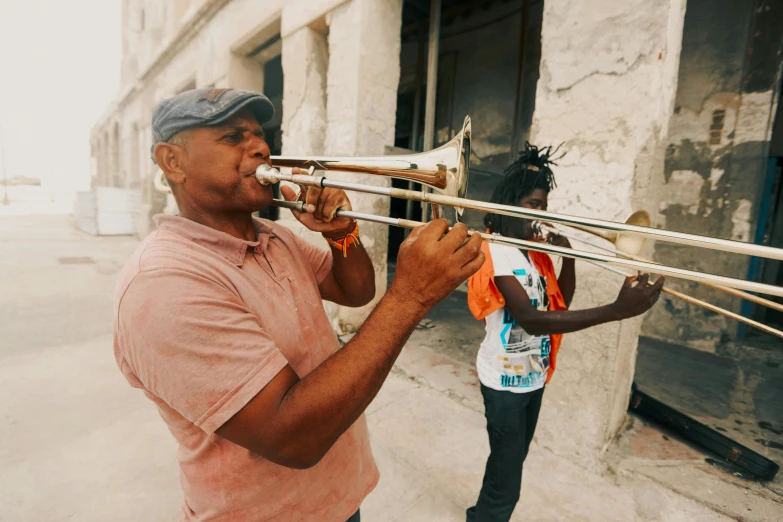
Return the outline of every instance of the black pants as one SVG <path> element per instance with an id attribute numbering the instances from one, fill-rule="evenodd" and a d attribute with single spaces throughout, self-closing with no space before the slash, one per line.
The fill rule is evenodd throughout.
<path id="1" fill-rule="evenodd" d="M 360 512 L 358 509 L 357 512 L 349 518 L 346 522 L 360 522 Z"/>
<path id="2" fill-rule="evenodd" d="M 484 400 L 490 447 L 490 454 L 487 461 L 482 487 L 476 505 L 467 509 L 467 522 L 508 522 L 520 496 L 523 464 L 534 434 L 542 401 L 544 389 L 526 393 L 515 393 L 507 391 L 496 391 L 481 384 L 481 390 Z"/>

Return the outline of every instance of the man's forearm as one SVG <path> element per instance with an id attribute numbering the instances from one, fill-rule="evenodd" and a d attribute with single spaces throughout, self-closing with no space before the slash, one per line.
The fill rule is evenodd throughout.
<path id="1" fill-rule="evenodd" d="M 347 256 L 337 249 L 332 247 L 333 259 L 333 265 L 332 272 L 337 283 L 340 287 L 344 296 L 348 301 L 346 306 L 361 306 L 373 299 L 375 292 L 375 272 L 371 261 L 364 247 L 360 243 L 350 247 Z"/>
<path id="2" fill-rule="evenodd" d="M 378 392 L 401 350 L 414 329 L 426 312 L 421 306 L 389 291 L 382 299 L 352 340 L 291 388 L 280 404 L 277 420 L 285 432 L 292 435 L 287 443 L 293 453 L 308 455 L 317 462 L 364 411 Z"/>

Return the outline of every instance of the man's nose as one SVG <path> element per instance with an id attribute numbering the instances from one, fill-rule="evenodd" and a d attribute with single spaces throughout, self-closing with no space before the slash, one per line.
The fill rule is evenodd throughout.
<path id="1" fill-rule="evenodd" d="M 252 136 L 250 144 L 248 148 L 248 154 L 253 157 L 268 160 L 271 154 L 270 148 L 263 138 L 256 136 Z"/>

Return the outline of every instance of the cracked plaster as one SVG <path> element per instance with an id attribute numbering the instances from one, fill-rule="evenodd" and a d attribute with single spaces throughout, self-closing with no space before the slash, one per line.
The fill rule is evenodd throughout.
<path id="1" fill-rule="evenodd" d="M 554 211 L 624 221 L 638 201 L 651 211 L 655 203 L 636 191 L 651 184 L 656 165 L 663 165 L 664 141 L 676 91 L 678 63 L 685 5 L 683 0 L 637 0 L 621 3 L 604 0 L 545 2 L 542 35 L 541 76 L 538 82 L 531 141 L 538 144 L 563 143 L 565 154 L 556 171 L 558 187 L 551 196 L 549 208 Z M 558 361 L 558 372 L 549 387 L 537 439 L 557 454 L 570 455 L 576 462 L 589 467 L 601 467 L 599 457 L 624 420 L 635 361 L 635 349 L 641 318 L 597 326 L 565 337 Z M 591 265 L 578 264 L 578 286 L 573 308 L 582 309 L 606 304 L 615 300 L 622 279 Z"/>

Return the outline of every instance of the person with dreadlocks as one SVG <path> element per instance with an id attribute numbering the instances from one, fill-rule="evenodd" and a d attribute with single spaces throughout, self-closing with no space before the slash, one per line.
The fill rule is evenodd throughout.
<path id="1" fill-rule="evenodd" d="M 568 309 L 574 295 L 576 284 L 574 259 L 563 258 L 559 278 L 549 255 L 485 242 L 482 247 L 485 253 L 484 266 L 468 280 L 468 304 L 475 318 L 485 320 L 486 334 L 477 354 L 477 369 L 484 401 L 490 449 L 481 490 L 475 505 L 467 509 L 467 522 L 505 522 L 509 520 L 520 495 L 523 464 L 535 431 L 545 386 L 551 379 L 562 334 L 581 330 L 604 323 L 626 319 L 646 312 L 658 300 L 664 281 L 663 276 L 650 286 L 647 274 L 626 279 L 614 303 L 594 308 L 574 311 Z M 492 195 L 491 202 L 547 211 L 549 193 L 556 185 L 552 167 L 557 159 L 551 147 L 541 149 L 526 143 L 525 149 L 508 168 Z M 486 214 L 485 221 L 488 232 L 525 240 L 537 239 L 530 220 L 492 214 Z M 551 242 L 557 246 L 571 247 L 566 239 L 556 235 Z"/>

